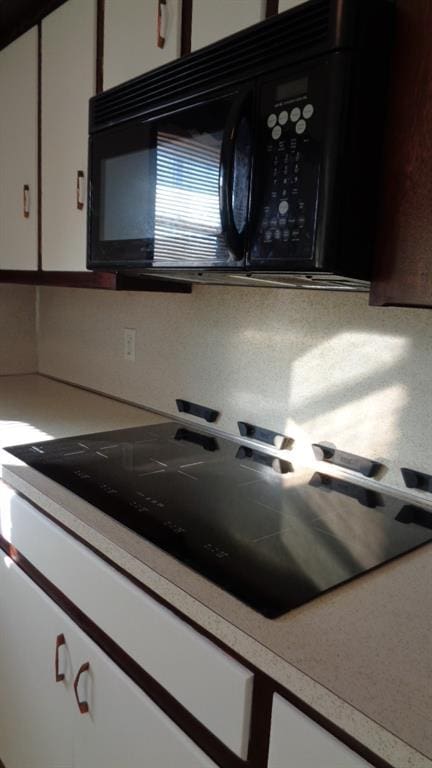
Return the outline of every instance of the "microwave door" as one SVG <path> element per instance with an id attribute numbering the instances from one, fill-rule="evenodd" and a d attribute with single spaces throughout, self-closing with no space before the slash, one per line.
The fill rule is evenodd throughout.
<path id="1" fill-rule="evenodd" d="M 188 108 L 147 121 L 137 121 L 93 135 L 90 144 L 90 194 L 89 267 L 122 271 L 181 269 L 188 270 L 231 269 L 241 267 L 244 259 L 244 242 L 248 212 L 251 147 L 249 109 L 250 98 L 237 90 Z"/>
<path id="2" fill-rule="evenodd" d="M 243 117 L 244 98 L 237 92 L 203 103 L 196 107 L 181 111 L 160 122 L 157 130 L 156 167 L 155 231 L 153 267 L 160 269 L 177 269 L 200 270 L 236 268 L 243 259 L 250 171 L 250 148 L 249 125 Z"/>

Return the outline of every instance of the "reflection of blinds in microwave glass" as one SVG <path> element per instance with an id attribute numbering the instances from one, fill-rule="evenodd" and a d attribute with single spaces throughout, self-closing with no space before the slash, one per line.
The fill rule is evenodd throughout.
<path id="1" fill-rule="evenodd" d="M 161 131 L 158 135 L 157 150 L 157 172 L 155 222 L 154 266 L 169 265 L 172 261 L 207 265 L 223 259 L 225 251 L 222 241 L 219 207 L 219 168 L 222 133 L 187 136 L 181 136 Z"/>

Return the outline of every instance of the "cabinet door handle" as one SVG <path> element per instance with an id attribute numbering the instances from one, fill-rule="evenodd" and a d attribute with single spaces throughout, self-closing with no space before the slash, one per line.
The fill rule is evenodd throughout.
<path id="1" fill-rule="evenodd" d="M 84 171 L 77 171 L 76 188 L 76 199 L 77 209 L 81 211 L 84 207 Z"/>
<path id="2" fill-rule="evenodd" d="M 24 218 L 29 218 L 30 214 L 30 189 L 29 185 L 25 184 L 23 187 L 23 214 Z"/>
<path id="3" fill-rule="evenodd" d="M 78 688 L 79 682 L 81 675 L 89 671 L 90 666 L 88 661 L 87 663 L 82 664 L 77 674 L 73 685 L 76 699 L 80 713 L 85 714 L 89 712 L 88 702 L 84 700 L 82 702 L 79 697 Z"/>
<path id="4" fill-rule="evenodd" d="M 62 682 L 65 678 L 64 673 L 59 673 L 59 652 L 60 648 L 66 644 L 64 634 L 59 634 L 56 639 L 55 658 L 55 682 Z"/>
<path id="5" fill-rule="evenodd" d="M 167 21 L 167 7 L 166 0 L 158 0 L 157 32 L 157 45 L 159 48 L 163 48 L 165 44 L 166 37 Z"/>

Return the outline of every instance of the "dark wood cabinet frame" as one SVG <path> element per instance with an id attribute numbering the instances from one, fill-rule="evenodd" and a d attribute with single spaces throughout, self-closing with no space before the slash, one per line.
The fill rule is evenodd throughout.
<path id="1" fill-rule="evenodd" d="M 254 676 L 250 735 L 247 760 L 243 760 L 235 754 L 183 706 L 130 656 L 104 632 L 10 543 L 0 535 L 0 549 L 12 559 L 34 583 L 40 587 L 75 623 L 89 637 L 97 644 L 126 675 L 152 699 L 157 706 L 191 738 L 204 752 L 222 768 L 266 768 L 268 759 L 273 696 L 276 692 L 376 768 L 391 768 L 390 764 L 380 758 L 351 736 L 303 702 L 288 690 L 243 658 L 239 654 L 170 604 L 114 562 L 57 520 L 23 494 L 8 486 L 46 517 L 102 559 L 136 586 L 234 659 L 253 672 Z"/>
<path id="2" fill-rule="evenodd" d="M 432 25 L 432 0 L 397 0 L 395 41 L 392 65 L 392 78 L 385 145 L 384 170 L 374 275 L 371 287 L 370 304 L 377 306 L 391 306 L 432 307 L 432 47 L 430 42 Z"/>

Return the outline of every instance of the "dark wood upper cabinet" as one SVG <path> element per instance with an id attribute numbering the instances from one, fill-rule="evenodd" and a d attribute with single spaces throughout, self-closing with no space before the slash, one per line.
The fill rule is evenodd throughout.
<path id="1" fill-rule="evenodd" d="M 392 68 L 389 113 L 385 141 L 385 160 L 375 268 L 370 297 L 371 305 L 392 305 L 418 307 L 432 307 L 432 40 L 432 0 L 397 0 L 396 35 Z"/>

